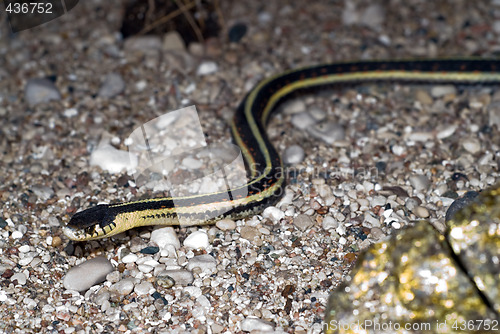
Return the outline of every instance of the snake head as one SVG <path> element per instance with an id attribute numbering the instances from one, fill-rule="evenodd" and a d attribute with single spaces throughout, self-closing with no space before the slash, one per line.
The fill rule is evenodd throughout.
<path id="1" fill-rule="evenodd" d="M 107 204 L 102 204 L 97 206 L 75 213 L 67 225 L 63 229 L 63 233 L 70 239 L 76 241 L 84 241 L 103 238 L 109 236 L 109 232 L 117 225 L 113 222 L 114 216 Z"/>

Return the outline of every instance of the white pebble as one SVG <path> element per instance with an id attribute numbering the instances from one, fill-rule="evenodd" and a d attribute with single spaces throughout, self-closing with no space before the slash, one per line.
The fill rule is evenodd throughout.
<path id="1" fill-rule="evenodd" d="M 151 282 L 145 281 L 141 283 L 136 285 L 134 289 L 134 292 L 138 295 L 145 295 L 152 294 L 155 290 Z"/>
<path id="2" fill-rule="evenodd" d="M 15 273 L 10 279 L 11 282 L 17 281 L 17 284 L 22 285 L 26 284 L 27 278 L 25 274 L 23 273 Z"/>
<path id="3" fill-rule="evenodd" d="M 131 263 L 135 262 L 138 258 L 137 254 L 131 253 L 122 258 L 122 262 L 125 263 Z"/>
<path id="4" fill-rule="evenodd" d="M 453 124 L 454 125 L 447 125 L 439 127 L 438 127 L 437 131 L 437 135 L 436 135 L 438 139 L 444 139 L 449 137 L 453 135 L 455 132 L 457 128 L 457 125 Z"/>
<path id="5" fill-rule="evenodd" d="M 90 165 L 94 166 L 98 166 L 102 169 L 111 173 L 118 173 L 124 170 L 128 170 L 133 169 L 137 167 L 138 161 L 137 156 L 126 151 L 116 149 L 110 145 L 103 145 L 92 152 L 90 159 Z"/>
<path id="6" fill-rule="evenodd" d="M 207 233 L 203 230 L 199 230 L 192 233 L 184 240 L 184 246 L 187 247 L 197 249 L 205 249 L 209 246 L 209 242 Z"/>
<path id="7" fill-rule="evenodd" d="M 126 278 L 110 286 L 109 291 L 112 292 L 119 294 L 119 295 L 124 296 L 129 294 L 133 291 L 134 287 L 133 279 L 131 278 Z"/>
<path id="8" fill-rule="evenodd" d="M 323 220 L 322 225 L 323 229 L 327 230 L 331 229 L 335 229 L 337 228 L 339 224 L 334 218 L 330 216 L 326 216 Z"/>
<path id="9" fill-rule="evenodd" d="M 23 253 L 25 253 L 29 252 L 30 248 L 30 246 L 28 245 L 23 245 L 19 247 L 18 250 Z"/>
<path id="10" fill-rule="evenodd" d="M 400 156 L 404 154 L 405 152 L 405 148 L 403 146 L 397 145 L 393 145 L 395 146 L 392 146 L 391 150 L 395 155 Z"/>
<path id="11" fill-rule="evenodd" d="M 280 219 L 284 218 L 284 212 L 281 210 L 273 206 L 270 206 L 265 209 L 262 214 L 264 218 L 268 218 L 276 222 L 282 220 Z"/>
<path id="12" fill-rule="evenodd" d="M 13 232 L 11 236 L 12 236 L 13 239 L 19 239 L 23 237 L 23 233 L 19 231 L 18 232 L 17 230 Z"/>
<path id="13" fill-rule="evenodd" d="M 64 116 L 68 118 L 73 117 L 77 115 L 78 115 L 78 110 L 75 108 L 68 108 L 70 109 L 66 109 L 63 113 Z"/>
<path id="14" fill-rule="evenodd" d="M 476 154 L 477 153 L 481 150 L 481 146 L 479 140 L 478 140 L 474 138 L 465 138 L 467 139 L 463 140 L 462 145 L 466 151 L 467 151 L 472 154 Z"/>
<path id="15" fill-rule="evenodd" d="M 245 331 L 246 332 L 272 332 L 274 331 L 274 327 L 273 323 L 258 318 L 256 317 L 250 316 L 241 321 L 241 330 Z"/>
<path id="16" fill-rule="evenodd" d="M 180 248 L 180 242 L 176 234 L 174 229 L 171 227 L 160 227 L 152 231 L 151 236 L 151 241 L 157 244 L 160 249 L 167 247 L 167 245 L 172 245 L 176 249 Z"/>
<path id="17" fill-rule="evenodd" d="M 304 151 L 302 147 L 297 145 L 292 145 L 286 149 L 284 155 L 283 154 L 283 159 L 286 164 L 297 164 L 303 161 L 305 155 Z"/>
<path id="18" fill-rule="evenodd" d="M 218 71 L 218 66 L 215 62 L 211 61 L 206 61 L 202 63 L 201 63 L 198 68 L 197 71 L 197 75 L 201 76 L 210 74 L 214 73 Z"/>
<path id="19" fill-rule="evenodd" d="M 224 231 L 233 230 L 236 228 L 236 224 L 233 220 L 229 219 L 223 219 L 216 222 L 217 229 L 218 228 Z"/>

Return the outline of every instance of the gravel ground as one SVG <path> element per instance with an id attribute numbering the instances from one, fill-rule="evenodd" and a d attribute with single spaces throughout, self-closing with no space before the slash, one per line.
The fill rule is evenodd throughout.
<path id="1" fill-rule="evenodd" d="M 484 55 L 493 56 L 500 51 L 500 1 L 349 1 L 341 2 L 309 1 L 306 5 L 284 1 L 251 1 L 220 4 L 226 26 L 220 37 L 189 45 L 187 49 L 175 42 L 176 34 L 123 40 L 118 32 L 124 10 L 116 3 L 88 0 L 53 22 L 14 35 L 9 33 L 5 14 L 0 14 L 0 115 L 4 121 L 0 133 L 0 332 L 109 333 L 240 333 L 245 332 L 320 333 L 327 297 L 353 265 L 357 252 L 419 218 L 429 219 L 438 229 L 443 229 L 445 211 L 454 199 L 468 191 L 483 189 L 499 181 L 500 94 L 488 88 L 465 89 L 448 86 L 364 85 L 302 96 L 286 102 L 270 123 L 269 136 L 290 165 L 286 195 L 280 203 L 257 216 L 236 222 L 228 220 L 206 227 L 140 228 L 106 240 L 71 244 L 61 230 L 75 212 L 102 202 L 113 203 L 151 196 L 149 189 L 135 185 L 133 175 L 114 171 L 110 164 L 92 165 L 91 155 L 107 144 L 117 156 L 126 149 L 125 138 L 140 125 L 168 111 L 195 104 L 209 144 L 230 141 L 228 121 L 246 92 L 265 76 L 304 65 L 343 60 Z M 227 32 L 241 23 L 249 29 L 241 41 L 230 43 Z"/>

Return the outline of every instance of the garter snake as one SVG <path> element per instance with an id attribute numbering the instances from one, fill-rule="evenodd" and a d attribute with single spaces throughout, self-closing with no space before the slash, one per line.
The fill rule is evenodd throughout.
<path id="1" fill-rule="evenodd" d="M 265 131 L 265 126 L 275 106 L 292 92 L 328 85 L 349 85 L 368 82 L 393 82 L 480 85 L 500 84 L 500 60 L 472 59 L 369 61 L 336 63 L 291 70 L 265 79 L 249 92 L 237 109 L 231 127 L 233 139 L 240 149 L 245 160 L 249 176 L 249 182 L 240 188 L 230 190 L 232 195 L 229 201 L 223 192 L 176 198 L 156 198 L 127 203 L 97 205 L 75 214 L 64 229 L 64 234 L 72 240 L 83 241 L 108 237 L 135 227 L 151 225 L 203 225 L 227 217 L 235 219 L 260 211 L 278 200 L 285 184 L 281 158 L 270 142 Z"/>

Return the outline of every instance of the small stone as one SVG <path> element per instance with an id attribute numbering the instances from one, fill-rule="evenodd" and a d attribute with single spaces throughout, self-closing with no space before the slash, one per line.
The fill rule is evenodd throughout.
<path id="1" fill-rule="evenodd" d="M 241 330 L 245 331 L 246 332 L 273 332 L 274 330 L 274 326 L 271 322 L 260 319 L 256 317 L 250 317 L 250 316 L 246 318 L 241 322 Z"/>
<path id="2" fill-rule="evenodd" d="M 199 230 L 192 233 L 184 240 L 184 246 L 187 247 L 197 249 L 205 249 L 209 246 L 209 242 L 207 233 L 203 230 Z"/>
<path id="3" fill-rule="evenodd" d="M 128 51 L 134 51 L 147 52 L 151 50 L 161 50 L 162 46 L 162 42 L 159 36 L 152 35 L 147 35 L 143 36 L 138 36 L 129 38 L 125 40 L 124 48 Z"/>
<path id="4" fill-rule="evenodd" d="M 100 88 L 98 94 L 100 97 L 107 98 L 111 98 L 123 92 L 125 88 L 125 83 L 121 75 L 117 73 L 109 73 L 105 78 L 103 83 Z"/>
<path id="5" fill-rule="evenodd" d="M 410 183 L 415 190 L 419 192 L 424 192 L 428 190 L 430 186 L 430 180 L 424 175 L 414 175 L 409 178 Z"/>
<path id="6" fill-rule="evenodd" d="M 61 245 L 62 243 L 62 239 L 58 236 L 54 236 L 52 240 L 51 246 L 53 247 L 57 247 Z"/>
<path id="7" fill-rule="evenodd" d="M 283 106 L 284 112 L 284 113 L 289 114 L 295 114 L 302 113 L 306 111 L 306 105 L 303 99 L 294 99 L 287 103 Z M 306 113 L 304 114 L 308 116 L 307 118 L 310 119 L 310 115 Z M 292 118 L 292 124 L 293 122 L 293 116 Z"/>
<path id="8" fill-rule="evenodd" d="M 467 138 L 462 141 L 462 145 L 465 150 L 472 154 L 474 154 L 478 153 L 481 149 L 481 145 L 479 141 L 475 138 Z"/>
<path id="9" fill-rule="evenodd" d="M 437 130 L 435 131 L 437 132 L 436 137 L 439 139 L 444 139 L 449 137 L 453 135 L 455 132 L 457 128 L 457 125 L 453 124 L 452 125 L 448 125 L 438 126 Z"/>
<path id="10" fill-rule="evenodd" d="M 191 157 L 187 157 L 182 160 L 182 165 L 192 170 L 198 169 L 202 167 L 203 166 L 203 162 L 197 159 L 195 159 Z"/>
<path id="11" fill-rule="evenodd" d="M 180 35 L 177 31 L 171 31 L 167 33 L 166 33 L 163 39 L 163 49 L 166 51 L 173 51 L 171 50 L 180 51 L 185 51 L 186 49 L 185 43 Z"/>
<path id="12" fill-rule="evenodd" d="M 229 30 L 228 35 L 229 41 L 233 43 L 237 43 L 244 37 L 247 32 L 248 29 L 246 24 L 242 23 L 235 23 Z"/>
<path id="13" fill-rule="evenodd" d="M 466 193 L 462 196 L 462 197 L 454 201 L 450 206 L 447 211 L 445 215 L 445 221 L 448 221 L 452 219 L 455 214 L 472 203 L 477 200 L 477 195 L 478 197 L 479 193 L 475 191 L 470 191 Z"/>
<path id="14" fill-rule="evenodd" d="M 138 295 L 147 295 L 152 294 L 155 290 L 151 282 L 145 281 L 144 281 L 134 287 L 134 292 Z"/>
<path id="15" fill-rule="evenodd" d="M 39 103 L 43 103 L 47 102 L 51 100 L 61 100 L 61 95 L 59 91 L 53 82 L 47 79 L 43 78 L 35 78 L 30 80 L 26 83 L 25 90 L 25 98 L 29 106 L 34 106 Z"/>
<path id="16" fill-rule="evenodd" d="M 134 263 L 138 258 L 137 254 L 131 253 L 125 256 L 121 259 L 122 263 Z"/>
<path id="17" fill-rule="evenodd" d="M 200 76 L 212 74 L 217 72 L 218 70 L 218 66 L 215 62 L 211 61 L 205 61 L 200 64 L 197 70 L 197 75 Z"/>
<path id="18" fill-rule="evenodd" d="M 292 124 L 297 128 L 301 130 L 304 130 L 312 126 L 316 123 L 316 121 L 309 113 L 305 112 L 302 112 L 294 114 L 291 120 Z"/>
<path id="19" fill-rule="evenodd" d="M 299 230 L 304 231 L 305 231 L 315 224 L 314 223 L 310 216 L 303 214 L 299 214 L 298 216 L 293 219 L 293 223 Z"/>
<path id="20" fill-rule="evenodd" d="M 104 281 L 107 274 L 113 271 L 113 265 L 104 257 L 99 256 L 84 262 L 70 269 L 63 280 L 64 287 L 68 290 L 85 291 L 94 285 Z"/>
<path id="21" fill-rule="evenodd" d="M 338 227 L 339 223 L 334 218 L 330 216 L 325 216 L 322 222 L 322 225 L 323 229 L 327 230 L 331 229 L 335 229 Z"/>
<path id="22" fill-rule="evenodd" d="M 216 222 L 217 229 L 218 228 L 223 231 L 228 231 L 233 230 L 236 228 L 236 224 L 233 220 L 229 219 L 223 219 Z"/>
<path id="23" fill-rule="evenodd" d="M 51 198 L 54 194 L 54 190 L 51 188 L 47 186 L 41 185 L 33 185 L 31 189 L 36 196 L 43 201 L 46 201 Z"/>
<path id="24" fill-rule="evenodd" d="M 78 115 L 78 110 L 75 108 L 71 108 L 64 110 L 63 115 L 68 118 L 70 118 Z"/>
<path id="25" fill-rule="evenodd" d="M 453 85 L 440 85 L 432 87 L 431 91 L 431 95 L 435 98 L 443 97 L 444 96 L 450 94 L 456 94 L 456 87 Z"/>
<path id="26" fill-rule="evenodd" d="M 180 248 L 180 242 L 176 234 L 174 229 L 171 227 L 160 227 L 152 231 L 150 240 L 156 244 L 161 249 L 167 248 L 167 245 L 172 245 L 176 249 Z"/>
<path id="27" fill-rule="evenodd" d="M 240 232 L 241 238 L 245 239 L 251 242 L 253 241 L 255 237 L 260 236 L 261 234 L 257 228 L 250 226 L 243 226 Z"/>
<path id="28" fill-rule="evenodd" d="M 428 218 L 430 215 L 429 211 L 425 207 L 419 206 L 417 206 L 414 210 L 413 212 L 418 216 L 416 217 L 423 218 Z"/>
<path id="29" fill-rule="evenodd" d="M 187 265 L 187 269 L 191 271 L 195 268 L 199 268 L 204 272 L 212 274 L 212 273 L 216 272 L 216 263 L 217 263 L 215 258 L 207 254 L 202 254 L 204 255 L 197 255 L 190 259 Z"/>
<path id="30" fill-rule="evenodd" d="M 102 169 L 111 173 L 115 174 L 120 172 L 123 170 L 127 170 L 136 168 L 138 163 L 137 156 L 133 155 L 126 151 L 116 149 L 110 145 L 104 145 L 93 151 L 90 157 L 90 165 L 94 166 L 98 166 Z"/>
<path id="31" fill-rule="evenodd" d="M 297 164 L 303 161 L 305 155 L 304 151 L 302 147 L 297 145 L 292 145 L 286 149 L 284 155 L 283 154 L 283 159 L 286 164 L 290 164 L 292 165 Z"/>
<path id="32" fill-rule="evenodd" d="M 159 247 L 153 246 L 149 246 L 140 250 L 140 253 L 145 254 L 155 254 L 159 252 Z"/>
<path id="33" fill-rule="evenodd" d="M 27 280 L 27 278 L 25 274 L 20 272 L 21 273 L 15 273 L 10 279 L 10 281 L 14 283 L 14 284 L 25 285 Z"/>
<path id="34" fill-rule="evenodd" d="M 329 144 L 332 144 L 336 142 L 341 141 L 345 139 L 345 129 L 340 125 L 336 123 L 332 122 L 321 122 L 312 127 L 308 128 L 306 131 L 314 137 L 320 139 Z"/>
<path id="35" fill-rule="evenodd" d="M 429 105 L 433 103 L 433 99 L 432 98 L 426 91 L 422 90 L 418 90 L 416 93 L 416 98 L 418 101 L 424 105 Z"/>
<path id="36" fill-rule="evenodd" d="M 271 206 L 265 209 L 262 214 L 264 218 L 268 218 L 276 222 L 277 221 L 279 221 L 284 218 L 285 215 L 283 211 L 275 207 Z"/>
<path id="37" fill-rule="evenodd" d="M 194 276 L 190 271 L 179 269 L 173 269 L 171 270 L 165 270 L 161 272 L 158 276 L 157 283 L 165 287 L 165 282 L 168 286 L 172 279 L 176 285 L 186 286 L 190 284 L 194 281 Z M 163 284 L 158 281 L 164 280 Z"/>
<path id="38" fill-rule="evenodd" d="M 133 291 L 134 287 L 133 279 L 131 278 L 126 278 L 110 286 L 109 290 L 111 293 L 115 293 L 121 296 L 125 296 L 129 294 Z"/>
<path id="39" fill-rule="evenodd" d="M 318 107 L 314 107 L 309 108 L 308 113 L 317 121 L 321 121 L 325 119 L 327 114 L 324 109 Z"/>

